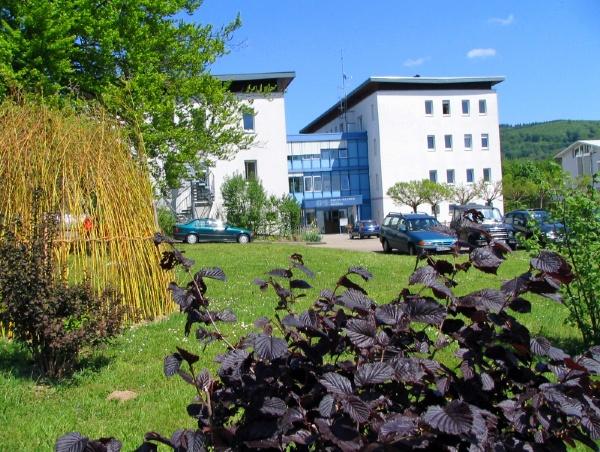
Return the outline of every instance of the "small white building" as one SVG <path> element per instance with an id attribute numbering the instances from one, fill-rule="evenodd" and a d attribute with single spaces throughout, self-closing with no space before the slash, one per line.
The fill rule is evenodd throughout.
<path id="1" fill-rule="evenodd" d="M 267 194 L 279 196 L 288 193 L 288 183 L 286 154 L 287 150 L 284 93 L 295 76 L 294 72 L 265 73 L 225 75 L 215 76 L 221 80 L 229 83 L 229 90 L 235 93 L 253 112 L 244 113 L 239 119 L 239 125 L 245 132 L 254 136 L 254 144 L 246 149 L 242 149 L 230 160 L 218 160 L 213 168 L 208 168 L 205 177 L 183 182 L 181 188 L 173 190 L 170 203 L 171 208 L 181 219 L 186 218 L 212 217 L 224 219 L 225 215 L 222 206 L 221 186 L 226 178 L 238 174 L 247 178 L 259 178 Z"/>
<path id="2" fill-rule="evenodd" d="M 368 159 L 372 217 L 380 222 L 389 211 L 408 210 L 395 205 L 385 192 L 397 182 L 426 179 L 453 184 L 464 183 L 471 184 L 483 179 L 492 183 L 502 179 L 497 95 L 493 87 L 503 81 L 503 77 L 416 77 L 371 77 L 351 92 L 339 103 L 333 106 L 301 130 L 303 134 L 367 131 L 368 139 Z M 449 203 L 442 203 L 438 217 L 442 222 L 449 219 Z M 501 198 L 493 203 L 503 211 L 503 202 Z"/>
<path id="3" fill-rule="evenodd" d="M 590 176 L 600 172 L 600 140 L 581 140 L 575 142 L 555 155 L 555 160 L 561 164 L 562 168 L 574 178 Z M 600 183 L 596 183 L 596 188 L 600 187 Z"/>

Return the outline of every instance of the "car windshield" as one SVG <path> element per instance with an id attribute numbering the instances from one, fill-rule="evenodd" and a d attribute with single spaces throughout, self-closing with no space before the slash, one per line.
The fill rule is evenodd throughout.
<path id="1" fill-rule="evenodd" d="M 484 218 L 484 220 L 488 220 L 500 222 L 502 221 L 502 216 L 499 210 L 500 209 L 494 208 L 489 207 L 487 208 L 477 209 L 483 214 Z"/>
<path id="2" fill-rule="evenodd" d="M 536 222 L 541 223 L 547 223 L 552 222 L 550 215 L 547 211 L 531 211 L 531 216 Z"/>
<path id="3" fill-rule="evenodd" d="M 436 226 L 440 224 L 436 219 L 432 218 L 420 218 L 416 219 L 411 219 L 407 220 L 408 230 L 422 230 L 429 229 Z"/>

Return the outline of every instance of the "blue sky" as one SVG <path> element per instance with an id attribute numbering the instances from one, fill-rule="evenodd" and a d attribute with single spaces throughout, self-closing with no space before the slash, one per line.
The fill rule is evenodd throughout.
<path id="1" fill-rule="evenodd" d="M 498 86 L 500 122 L 511 124 L 564 119 L 600 119 L 600 0 L 452 0 L 411 1 L 399 0 L 366 1 L 352 0 L 205 0 L 192 20 L 220 26 L 230 21 L 239 13 L 243 22 L 230 45 L 230 53 L 215 63 L 210 70 L 213 74 L 294 71 L 297 75 L 286 93 L 286 117 L 288 133 L 295 133 L 342 97 L 341 53 L 347 77 L 346 93 L 371 76 L 395 75 L 400 76 L 481 76 L 502 75 L 507 79 Z"/>

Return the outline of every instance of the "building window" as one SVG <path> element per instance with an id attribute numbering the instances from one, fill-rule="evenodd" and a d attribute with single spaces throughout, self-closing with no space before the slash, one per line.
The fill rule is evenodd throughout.
<path id="1" fill-rule="evenodd" d="M 304 191 L 307 192 L 311 192 L 313 191 L 312 182 L 312 176 L 305 176 L 304 179 Z"/>
<path id="2" fill-rule="evenodd" d="M 470 101 L 468 100 L 462 100 L 462 114 L 465 115 L 469 115 L 470 113 Z"/>
<path id="3" fill-rule="evenodd" d="M 321 192 L 322 190 L 321 180 L 321 176 L 313 176 L 313 191 L 316 192 Z"/>
<path id="4" fill-rule="evenodd" d="M 443 100 L 442 103 L 442 112 L 444 116 L 450 115 L 450 100 Z"/>
<path id="5" fill-rule="evenodd" d="M 465 150 L 471 150 L 472 148 L 472 135 L 470 134 L 465 134 L 464 137 L 464 144 Z"/>
<path id="6" fill-rule="evenodd" d="M 444 135 L 444 139 L 445 149 L 448 150 L 452 150 L 452 135 Z"/>
<path id="7" fill-rule="evenodd" d="M 466 172 L 467 183 L 473 183 L 474 181 L 474 170 L 472 169 L 467 169 Z"/>
<path id="8" fill-rule="evenodd" d="M 428 115 L 433 115 L 433 101 L 431 100 L 425 100 L 425 114 Z"/>
<path id="9" fill-rule="evenodd" d="M 481 99 L 480 101 L 479 99 L 479 113 L 483 115 L 487 114 L 487 104 L 485 99 Z"/>
<path id="10" fill-rule="evenodd" d="M 254 114 L 250 112 L 244 112 L 243 115 L 243 126 L 244 130 L 249 131 L 254 131 L 255 127 L 254 120 Z"/>
<path id="11" fill-rule="evenodd" d="M 482 149 L 489 149 L 489 135 L 487 134 L 481 134 L 481 143 Z"/>
<path id="12" fill-rule="evenodd" d="M 349 175 L 347 174 L 342 174 L 341 177 L 341 189 L 344 190 L 350 190 Z"/>
<path id="13" fill-rule="evenodd" d="M 446 170 L 447 182 L 449 184 L 454 184 L 455 180 L 455 174 L 454 169 L 448 169 Z"/>
<path id="14" fill-rule="evenodd" d="M 339 148 L 339 158 L 348 158 L 348 149 L 341 148 L 340 150 Z"/>
<path id="15" fill-rule="evenodd" d="M 428 135 L 427 138 L 427 149 L 430 150 L 435 150 L 435 136 L 433 135 Z"/>
<path id="16" fill-rule="evenodd" d="M 324 173 L 322 177 L 322 190 L 325 192 L 330 192 L 331 190 L 331 178 L 330 174 L 326 173 Z"/>
<path id="17" fill-rule="evenodd" d="M 332 191 L 335 192 L 339 192 L 341 187 L 340 184 L 340 175 L 338 174 L 332 174 L 331 178 L 332 180 Z"/>
<path id="18" fill-rule="evenodd" d="M 339 131 L 342 132 L 346 131 L 345 130 L 344 124 L 342 123 L 340 123 L 339 127 Z"/>
<path id="19" fill-rule="evenodd" d="M 484 168 L 483 171 L 483 180 L 486 182 L 491 182 L 491 168 Z"/>
<path id="20" fill-rule="evenodd" d="M 244 162 L 245 168 L 245 176 L 246 180 L 255 179 L 257 178 L 257 163 L 254 159 L 253 161 L 246 161 Z"/>
<path id="21" fill-rule="evenodd" d="M 430 170 L 429 173 L 429 180 L 433 182 L 437 182 L 437 170 Z"/>
<path id="22" fill-rule="evenodd" d="M 302 191 L 302 177 L 293 176 L 288 178 L 289 180 L 289 189 L 290 193 L 301 193 Z"/>

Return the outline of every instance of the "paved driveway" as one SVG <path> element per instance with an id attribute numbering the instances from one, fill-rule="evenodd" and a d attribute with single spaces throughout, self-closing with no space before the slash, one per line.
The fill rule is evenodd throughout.
<path id="1" fill-rule="evenodd" d="M 319 247 L 343 249 L 370 252 L 382 252 L 382 247 L 378 237 L 360 239 L 356 238 L 350 240 L 348 234 L 326 234 L 322 236 L 322 244 L 314 245 Z"/>

